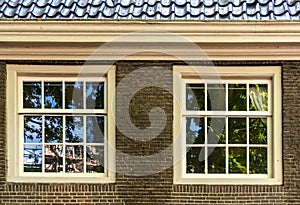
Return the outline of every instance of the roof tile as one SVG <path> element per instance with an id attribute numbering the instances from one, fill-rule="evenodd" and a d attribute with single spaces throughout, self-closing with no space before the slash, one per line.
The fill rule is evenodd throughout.
<path id="1" fill-rule="evenodd" d="M 10 7 L 15 7 L 20 3 L 22 3 L 18 0 L 9 0 L 11 1 L 6 1 Z M 9 8 L 9 10 L 13 10 L 15 8 Z"/>
<path id="2" fill-rule="evenodd" d="M 161 2 L 160 2 L 163 6 L 167 7 L 171 5 L 172 1 L 173 0 L 161 0 Z"/>
<path id="3" fill-rule="evenodd" d="M 23 0 L 22 4 L 20 4 L 26 7 L 28 7 L 32 5 L 35 1 L 36 0 Z"/>
<path id="4" fill-rule="evenodd" d="M 47 15 L 49 18 L 53 18 L 57 15 L 58 11 L 56 8 L 50 7 L 48 11 Z M 68 8 L 67 6 L 66 8 Z"/>

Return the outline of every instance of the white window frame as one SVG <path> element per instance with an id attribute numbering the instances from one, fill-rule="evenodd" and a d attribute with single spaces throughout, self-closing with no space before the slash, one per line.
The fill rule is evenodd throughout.
<path id="1" fill-rule="evenodd" d="M 7 64 L 7 137 L 8 167 L 7 182 L 14 182 L 55 183 L 111 183 L 115 182 L 115 129 L 114 116 L 113 95 L 115 92 L 115 66 L 97 65 L 88 65 L 80 66 L 76 65 L 72 66 L 60 65 L 19 65 Z M 105 160 L 105 173 L 28 173 L 23 171 L 23 131 L 22 112 L 26 113 L 30 112 L 32 114 L 39 112 L 34 109 L 26 109 L 22 108 L 22 80 L 27 79 L 33 79 L 37 77 L 58 75 L 57 80 L 63 80 L 62 75 L 71 76 L 75 76 L 73 80 L 79 76 L 79 78 L 84 71 L 84 76 L 88 76 L 88 79 L 97 79 L 105 82 L 105 93 L 104 97 L 106 106 L 95 113 L 101 115 L 106 114 L 105 119 L 105 132 L 106 140 L 104 144 Z M 87 112 L 90 110 L 83 111 L 85 112 L 68 109 L 47 109 L 43 108 L 43 113 L 49 115 L 56 113 L 62 113 L 63 116 L 71 111 L 71 115 Z M 51 77 L 48 78 L 51 82 Z"/>
<path id="2" fill-rule="evenodd" d="M 173 107 L 174 120 L 173 123 L 173 132 L 174 150 L 173 154 L 174 160 L 174 184 L 273 184 L 282 184 L 282 114 L 281 101 L 281 67 L 277 66 L 229 67 L 189 66 L 174 66 L 173 69 L 174 74 L 173 81 L 174 98 Z M 259 79 L 271 79 L 271 83 L 268 87 L 269 99 L 268 103 L 269 107 L 268 111 L 264 112 L 257 112 L 253 115 L 271 116 L 272 120 L 268 119 L 268 127 L 272 127 L 268 133 L 268 174 L 206 174 L 186 174 L 186 157 L 185 122 L 186 116 L 193 114 L 196 116 L 203 115 L 213 116 L 218 113 L 223 116 L 227 116 L 234 113 L 229 111 L 225 112 L 213 111 L 185 111 L 185 99 L 186 91 L 185 87 L 186 83 L 200 82 L 199 76 L 203 78 L 205 76 L 209 76 L 210 82 L 213 76 L 220 77 L 217 80 L 218 83 L 222 82 L 222 76 L 231 79 L 236 79 L 241 82 L 246 82 L 247 79 Z M 249 114 L 248 112 L 238 111 L 238 114 Z"/>

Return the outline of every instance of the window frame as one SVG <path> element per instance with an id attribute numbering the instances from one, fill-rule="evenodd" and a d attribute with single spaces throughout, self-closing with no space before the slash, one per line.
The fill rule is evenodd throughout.
<path id="1" fill-rule="evenodd" d="M 174 162 L 174 184 L 282 184 L 282 139 L 281 98 L 281 66 L 259 66 L 233 67 L 225 66 L 227 67 L 195 66 L 173 66 L 173 87 L 174 93 L 173 106 L 174 104 L 173 111 L 174 117 L 173 126 L 174 134 L 173 132 L 174 150 L 173 154 Z M 264 174 L 254 174 L 254 175 L 238 174 L 186 174 L 186 155 L 185 126 L 186 128 L 185 121 L 188 112 L 185 107 L 186 103 L 185 94 L 186 91 L 185 86 L 187 82 L 199 82 L 199 77 L 198 72 L 202 76 L 220 76 L 235 79 L 244 78 L 271 79 L 271 86 L 269 86 L 268 91 L 272 90 L 268 99 L 269 105 L 269 114 L 271 114 L 272 118 L 268 123 L 271 127 L 268 139 L 270 144 L 268 148 L 268 177 Z M 191 111 L 191 113 L 198 114 L 208 114 L 201 111 Z M 231 111 L 221 111 L 222 115 L 226 115 Z M 272 141 L 269 140 L 272 136 Z M 213 116 L 212 113 L 209 117 Z M 222 80 L 217 81 L 221 82 Z"/>
<path id="2" fill-rule="evenodd" d="M 114 116 L 113 95 L 115 88 L 115 66 L 107 65 L 85 65 L 81 66 L 75 65 L 19 65 L 7 64 L 7 138 L 8 168 L 7 181 L 11 182 L 60 183 L 111 183 L 115 182 L 115 129 Z M 76 78 L 76 74 L 80 76 L 80 72 L 84 73 L 84 77 L 89 76 L 93 79 L 97 76 L 106 82 L 104 96 L 106 106 L 93 114 L 102 116 L 105 114 L 106 140 L 104 148 L 105 156 L 105 173 L 27 173 L 23 172 L 23 130 L 22 128 L 23 122 L 20 121 L 28 111 L 33 110 L 33 112 L 29 114 L 34 114 L 37 112 L 32 109 L 22 108 L 22 84 L 20 79 L 30 79 L 30 77 L 59 76 L 57 79 L 62 79 L 61 76 L 64 75 Z M 75 109 L 50 109 L 44 108 L 44 112 L 40 115 L 54 115 L 62 111 L 60 116 L 87 114 Z M 85 110 L 88 112 L 92 110 Z M 22 111 L 27 111 L 23 113 Z"/>

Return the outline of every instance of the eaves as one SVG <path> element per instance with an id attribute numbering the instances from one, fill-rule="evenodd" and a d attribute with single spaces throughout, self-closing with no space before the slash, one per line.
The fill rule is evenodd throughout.
<path id="1" fill-rule="evenodd" d="M 208 56 L 211 60 L 292 60 L 299 59 L 300 53 L 300 21 L 294 21 L 196 21 L 104 21 L 51 21 L 47 20 L 41 21 L 32 21 L 9 20 L 5 21 L 0 21 L 0 59 L 52 59 L 59 60 L 70 59 L 85 60 L 98 48 L 104 44 L 110 43 L 112 50 L 117 50 L 124 53 L 124 49 L 139 45 L 153 45 L 159 46 L 166 42 L 175 46 L 180 44 L 177 37 L 181 38 L 200 47 Z M 160 54 L 158 56 L 150 52 L 146 51 L 142 54 L 126 56 L 128 60 L 147 59 L 156 59 L 172 60 L 172 56 Z M 182 46 L 178 46 L 178 52 L 184 53 L 192 58 L 193 54 L 183 50 Z M 107 53 L 103 55 L 107 60 L 115 58 Z"/>

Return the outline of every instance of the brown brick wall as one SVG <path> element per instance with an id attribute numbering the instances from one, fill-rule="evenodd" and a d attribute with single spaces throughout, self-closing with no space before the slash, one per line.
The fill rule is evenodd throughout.
<path id="1" fill-rule="evenodd" d="M 5 107 L 6 75 L 5 64 L 0 64 L 0 192 L 0 204 L 238 204 L 300 204 L 300 105 L 300 63 L 294 62 L 215 62 L 216 65 L 282 65 L 283 69 L 282 77 L 283 87 L 283 150 L 284 184 L 280 186 L 234 185 L 213 186 L 209 185 L 173 185 L 173 171 L 172 166 L 158 173 L 142 176 L 143 169 L 148 169 L 152 161 L 146 157 L 143 161 L 137 160 L 144 156 L 151 156 L 164 150 L 172 145 L 172 95 L 164 90 L 151 87 L 140 90 L 132 99 L 130 106 L 130 113 L 131 119 L 135 126 L 144 129 L 150 126 L 148 113 L 151 108 L 158 106 L 166 112 L 167 124 L 162 133 L 156 138 L 146 142 L 137 142 L 125 136 L 117 129 L 117 157 L 116 161 L 118 173 L 115 184 L 15 184 L 6 182 L 6 128 Z M 117 65 L 117 84 L 132 71 L 147 66 L 158 65 L 164 67 L 160 69 L 170 70 L 173 63 L 163 62 L 153 62 L 146 64 L 142 62 L 122 62 Z M 168 151 L 159 157 L 153 158 L 163 163 L 172 163 L 172 152 Z M 167 74 L 159 77 L 165 82 L 166 87 L 172 86 L 172 76 Z M 118 112 L 122 111 L 116 108 L 118 121 Z M 136 158 L 129 157 L 136 156 Z"/>
<path id="2" fill-rule="evenodd" d="M 4 62 L 0 62 L 0 192 L 2 192 L 6 179 L 6 172 L 7 168 L 6 157 L 6 111 L 6 97 L 5 99 L 6 93 L 6 73 L 5 64 Z"/>

